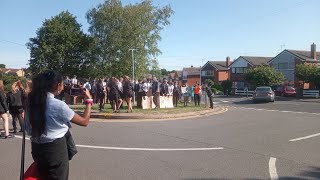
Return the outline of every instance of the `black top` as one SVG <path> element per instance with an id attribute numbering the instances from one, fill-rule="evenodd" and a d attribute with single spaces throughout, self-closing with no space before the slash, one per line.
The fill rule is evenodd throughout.
<path id="1" fill-rule="evenodd" d="M 211 89 L 211 88 L 206 87 L 206 92 L 208 97 L 211 97 L 213 94 L 212 90 Z"/>
<path id="2" fill-rule="evenodd" d="M 2 114 L 8 111 L 8 108 L 5 95 L 3 91 L 0 91 L 0 114 Z"/>
<path id="3" fill-rule="evenodd" d="M 123 93 L 125 97 L 132 97 L 133 95 L 133 85 L 130 81 L 126 81 L 123 86 Z"/>
<path id="4" fill-rule="evenodd" d="M 109 99 L 112 100 L 118 100 L 120 96 L 119 89 L 116 83 L 112 81 L 108 84 L 108 86 L 110 90 Z"/>
<path id="5" fill-rule="evenodd" d="M 9 106 L 9 110 L 10 114 L 18 114 L 22 113 L 23 109 L 22 98 L 22 91 L 18 90 L 17 89 L 16 93 L 9 92 L 7 95 L 7 102 Z"/>

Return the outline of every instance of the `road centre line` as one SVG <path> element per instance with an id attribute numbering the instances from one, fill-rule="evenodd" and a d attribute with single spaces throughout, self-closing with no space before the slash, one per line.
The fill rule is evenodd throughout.
<path id="1" fill-rule="evenodd" d="M 217 150 L 221 150 L 225 148 L 221 147 L 205 148 L 134 148 L 116 147 L 109 147 L 97 146 L 79 145 L 75 145 L 78 147 L 83 147 L 95 149 L 100 149 L 117 150 L 134 151 L 202 151 Z"/>
<path id="2" fill-rule="evenodd" d="M 235 108 L 243 109 L 254 110 L 263 111 L 278 112 L 290 113 L 301 114 L 307 114 L 320 115 L 320 113 L 313 113 L 307 112 L 291 111 L 283 111 L 279 110 L 265 109 L 250 108 L 242 107 L 236 107 L 232 106 Z"/>
<path id="3" fill-rule="evenodd" d="M 278 180 L 278 176 L 276 168 L 276 158 L 271 157 L 269 161 L 269 172 L 271 180 Z"/>
<path id="4" fill-rule="evenodd" d="M 117 147 L 99 146 L 81 145 L 80 144 L 75 146 L 80 147 L 94 149 L 100 149 L 115 150 L 132 151 L 205 151 L 216 150 L 220 150 L 224 149 L 223 147 L 219 147 L 203 148 L 135 148 Z M 24 138 L 21 136 L 17 136 L 17 135 L 15 137 L 20 139 Z M 26 137 L 26 140 L 30 140 L 31 139 Z"/>
<path id="5" fill-rule="evenodd" d="M 289 140 L 291 142 L 293 142 L 307 139 L 312 138 L 318 136 L 320 136 L 320 133 L 316 133 L 318 134 L 314 134 L 302 137 Z"/>

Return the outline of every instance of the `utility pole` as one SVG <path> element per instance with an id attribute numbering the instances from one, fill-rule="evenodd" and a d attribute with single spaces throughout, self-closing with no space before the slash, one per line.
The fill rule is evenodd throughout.
<path id="1" fill-rule="evenodd" d="M 136 49 L 130 49 L 128 50 L 132 52 L 132 79 L 134 83 L 135 81 L 134 77 L 135 79 L 134 74 L 134 68 L 135 70 L 134 66 L 135 62 L 134 64 L 135 60 L 134 62 L 134 51 L 138 50 Z M 133 105 L 135 102 L 135 92 L 133 92 Z"/>

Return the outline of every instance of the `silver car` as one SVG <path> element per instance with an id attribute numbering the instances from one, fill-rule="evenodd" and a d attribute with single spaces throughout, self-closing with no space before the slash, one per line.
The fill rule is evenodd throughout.
<path id="1" fill-rule="evenodd" d="M 266 86 L 260 86 L 262 87 L 257 87 L 254 93 L 253 94 L 253 102 L 255 103 L 259 101 L 274 102 L 275 100 L 275 95 L 271 88 L 272 87 Z"/>

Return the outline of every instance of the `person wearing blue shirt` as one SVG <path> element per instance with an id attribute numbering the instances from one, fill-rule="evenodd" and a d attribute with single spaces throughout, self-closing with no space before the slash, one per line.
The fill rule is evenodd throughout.
<path id="1" fill-rule="evenodd" d="M 39 179 L 44 179 L 67 180 L 69 173 L 69 161 L 76 152 L 72 151 L 73 154 L 69 154 L 71 150 L 76 150 L 72 137 L 69 131 L 70 126 L 70 122 L 82 126 L 87 126 L 89 122 L 91 109 L 93 101 L 88 90 L 84 88 L 83 91 L 84 97 L 86 98 L 85 103 L 86 107 L 82 117 L 76 113 L 64 102 L 54 98 L 57 95 L 63 90 L 64 85 L 62 76 L 53 71 L 49 71 L 40 74 L 33 78 L 31 92 L 29 93 L 25 124 L 27 133 L 31 136 L 31 140 L 32 156 L 37 165 L 39 173 Z M 72 142 L 74 147 L 70 146 Z"/>

